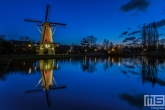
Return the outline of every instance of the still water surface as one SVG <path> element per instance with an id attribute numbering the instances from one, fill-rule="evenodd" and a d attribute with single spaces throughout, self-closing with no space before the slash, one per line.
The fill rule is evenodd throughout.
<path id="1" fill-rule="evenodd" d="M 33 61 L 8 62 L 0 65 L 0 110 L 122 110 L 150 110 L 152 107 L 144 107 L 144 95 L 147 94 L 161 95 L 165 94 L 165 59 L 156 59 L 144 57 L 134 58 L 107 57 L 103 58 L 96 58 L 94 57 L 90 58 L 87 57 L 83 58 L 54 59 L 45 60 Z"/>

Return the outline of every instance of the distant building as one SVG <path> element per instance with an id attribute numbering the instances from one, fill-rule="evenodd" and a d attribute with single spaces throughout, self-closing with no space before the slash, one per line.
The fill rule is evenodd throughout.
<path id="1" fill-rule="evenodd" d="M 23 53 L 23 54 L 28 52 L 31 53 L 39 54 L 40 44 L 40 43 L 33 42 L 29 41 L 25 41 L 13 40 L 11 38 L 11 43 L 13 46 L 14 53 Z M 54 43 L 50 44 L 54 46 L 52 47 L 58 47 L 59 45 L 59 43 Z"/>

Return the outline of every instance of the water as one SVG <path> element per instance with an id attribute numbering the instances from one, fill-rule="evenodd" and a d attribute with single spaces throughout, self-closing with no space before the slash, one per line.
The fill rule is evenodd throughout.
<path id="1" fill-rule="evenodd" d="M 3 64 L 0 64 L 0 106 L 0 110 L 122 110 L 137 110 L 141 109 L 146 110 L 150 110 L 152 107 L 144 107 L 144 95 L 148 94 L 161 95 L 165 94 L 165 59 L 156 59 L 144 57 L 134 58 L 124 58 L 114 57 L 96 58 L 94 57 L 90 58 L 87 57 L 83 58 L 54 59 L 33 61 L 7 62 Z"/>

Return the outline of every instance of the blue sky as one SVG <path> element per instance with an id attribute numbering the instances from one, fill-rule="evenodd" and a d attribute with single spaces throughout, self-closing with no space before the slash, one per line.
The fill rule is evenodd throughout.
<path id="1" fill-rule="evenodd" d="M 120 44 L 125 38 L 134 37 L 138 38 L 141 37 L 139 31 L 142 29 L 138 27 L 142 27 L 144 23 L 148 24 L 153 22 L 157 22 L 159 24 L 158 29 L 160 34 L 161 34 L 159 39 L 164 38 L 165 30 L 164 28 L 165 24 L 165 0 L 96 0 L 37 0 L 8 0 L 4 1 L 0 0 L 0 12 L 1 16 L 0 19 L 0 34 L 5 34 L 8 39 L 17 39 L 21 36 L 28 36 L 32 39 L 39 41 L 41 36 L 35 26 L 34 27 L 35 23 L 25 22 L 23 21 L 26 17 L 40 20 L 44 20 L 45 16 L 46 5 L 49 4 L 51 5 L 50 17 L 49 19 L 50 21 L 66 23 L 67 25 L 65 28 L 61 27 L 57 28 L 53 38 L 55 42 L 59 42 L 63 44 L 80 43 L 81 39 L 89 35 L 94 35 L 97 39 L 97 43 L 102 43 L 105 38 L 111 41 L 115 44 Z"/>

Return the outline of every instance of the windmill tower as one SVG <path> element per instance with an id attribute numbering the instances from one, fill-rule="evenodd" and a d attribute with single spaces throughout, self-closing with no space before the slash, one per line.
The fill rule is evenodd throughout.
<path id="1" fill-rule="evenodd" d="M 29 22 L 34 22 L 38 24 L 36 25 L 35 25 L 41 34 L 40 46 L 39 50 L 39 54 L 42 55 L 51 55 L 55 54 L 55 44 L 53 42 L 53 37 L 52 37 L 55 31 L 57 26 L 65 26 L 67 25 L 63 23 L 51 22 L 49 20 L 49 15 L 50 5 L 47 5 L 46 10 L 45 21 L 36 20 L 30 19 L 25 18 L 24 21 Z M 42 32 L 38 27 L 38 26 L 42 26 Z M 54 26 L 54 30 L 53 28 Z"/>

